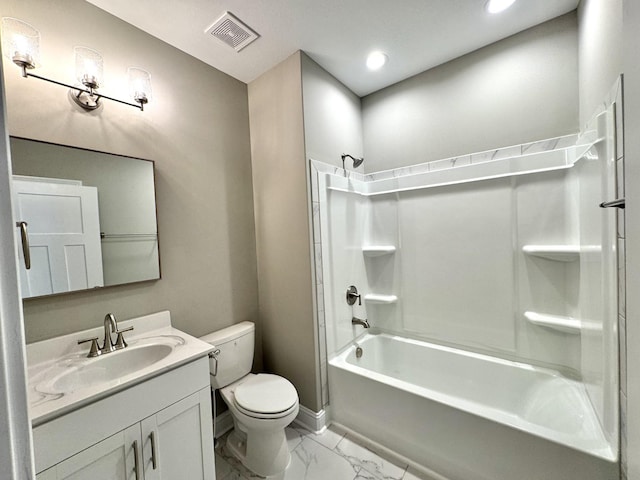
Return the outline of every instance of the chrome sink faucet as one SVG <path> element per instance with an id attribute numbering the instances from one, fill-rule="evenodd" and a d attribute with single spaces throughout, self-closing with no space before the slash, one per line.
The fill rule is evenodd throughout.
<path id="1" fill-rule="evenodd" d="M 127 347 L 127 344 L 122 334 L 135 328 L 132 326 L 122 330 L 118 329 L 117 321 L 115 317 L 112 313 L 108 313 L 105 317 L 103 322 L 104 334 L 103 344 L 101 348 L 98 343 L 98 337 L 95 337 L 78 341 L 78 345 L 87 342 L 91 342 L 91 345 L 88 357 L 95 357 L 104 354 L 110 353 Z M 115 342 L 112 341 L 111 337 L 112 333 L 118 334 Z"/>
<path id="2" fill-rule="evenodd" d="M 356 317 L 352 317 L 352 322 L 351 320 L 352 325 L 360 325 L 364 327 L 365 328 L 370 328 L 370 325 L 367 319 L 363 319 L 365 320 Z"/>

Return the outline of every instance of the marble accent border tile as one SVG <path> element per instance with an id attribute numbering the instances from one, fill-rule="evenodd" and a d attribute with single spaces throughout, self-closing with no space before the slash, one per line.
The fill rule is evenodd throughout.
<path id="1" fill-rule="evenodd" d="M 472 161 L 471 159 L 471 155 L 464 155 L 462 156 L 461 156 L 449 159 L 451 164 L 451 168 L 459 167 L 461 166 L 470 165 Z"/>
<path id="2" fill-rule="evenodd" d="M 443 159 L 445 160 L 440 160 L 434 161 L 429 163 L 428 167 L 429 167 L 428 171 L 434 171 L 452 168 L 451 162 L 447 159 Z"/>
<path id="3" fill-rule="evenodd" d="M 615 145 L 616 151 L 616 159 L 621 159 L 624 155 L 624 143 L 623 139 L 624 131 L 623 104 L 621 98 L 618 98 L 614 104 L 615 125 L 616 139 Z"/>
<path id="4" fill-rule="evenodd" d="M 316 283 L 320 286 L 323 282 L 322 257 L 322 251 L 321 244 L 315 244 L 315 261 L 316 279 Z"/>
<path id="5" fill-rule="evenodd" d="M 318 309 L 318 311 L 324 311 L 325 308 L 324 303 L 324 287 L 322 284 L 318 284 L 316 288 L 316 297 Z M 323 321 L 320 325 L 324 325 Z"/>
<path id="6" fill-rule="evenodd" d="M 626 243 L 624 238 L 618 238 L 616 247 L 617 249 L 618 273 L 617 271 L 618 285 L 618 314 L 626 316 Z"/>
<path id="7" fill-rule="evenodd" d="M 314 243 L 321 243 L 321 235 L 320 214 L 319 212 L 320 208 L 319 202 L 312 202 L 313 238 Z"/>
<path id="8" fill-rule="evenodd" d="M 621 443 L 620 447 L 621 463 L 621 469 L 626 472 L 627 463 L 628 459 L 627 438 L 627 398 L 626 393 L 621 392 L 620 399 L 620 425 Z"/>
<path id="9" fill-rule="evenodd" d="M 619 158 L 616 162 L 616 192 L 618 198 L 624 197 L 625 193 L 625 188 L 624 181 L 625 175 L 624 158 Z"/>
<path id="10" fill-rule="evenodd" d="M 509 146 L 491 150 L 431 161 L 410 166 L 370 173 L 365 175 L 362 180 L 366 182 L 384 180 L 433 171 L 459 167 L 469 165 L 473 163 L 480 163 L 520 156 L 524 154 L 539 153 L 559 149 L 565 149 L 576 145 L 578 138 L 578 134 L 567 135 L 520 145 Z"/>
<path id="11" fill-rule="evenodd" d="M 626 329 L 626 317 L 619 315 L 618 319 L 619 329 L 619 369 L 620 387 L 621 397 L 627 393 L 627 352 Z M 622 409 L 622 398 L 620 399 L 621 405 L 621 411 Z"/>
<path id="12" fill-rule="evenodd" d="M 311 202 L 319 202 L 319 195 L 318 176 L 318 172 L 317 163 L 319 162 L 310 161 L 310 186 Z"/>
<path id="13" fill-rule="evenodd" d="M 321 217 L 320 188 L 319 175 L 321 171 L 325 171 L 335 173 L 342 170 L 337 167 L 316 161 L 310 159 L 310 181 L 312 208 L 312 224 L 313 252 L 314 284 L 316 299 L 316 314 L 319 346 L 318 353 L 318 363 L 320 366 L 320 395 L 323 406 L 328 404 L 328 382 L 326 365 L 327 361 L 326 348 L 326 332 L 324 304 L 324 289 L 322 283 L 323 278 L 322 261 L 322 236 L 320 215 Z"/>

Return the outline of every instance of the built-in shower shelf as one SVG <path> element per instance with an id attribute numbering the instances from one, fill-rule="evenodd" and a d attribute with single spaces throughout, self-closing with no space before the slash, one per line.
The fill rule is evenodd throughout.
<path id="1" fill-rule="evenodd" d="M 364 297 L 365 301 L 369 303 L 380 304 L 393 304 L 397 303 L 398 297 L 395 295 L 370 294 L 366 294 Z"/>
<path id="2" fill-rule="evenodd" d="M 527 311 L 523 314 L 527 321 L 533 324 L 566 333 L 575 334 L 579 334 L 582 328 L 581 321 L 573 317 L 545 314 L 529 311 Z"/>
<path id="3" fill-rule="evenodd" d="M 373 246 L 366 246 L 362 247 L 363 255 L 370 257 L 376 257 L 385 255 L 389 255 L 395 253 L 396 247 L 392 245 L 375 245 Z"/>
<path id="4" fill-rule="evenodd" d="M 558 261 L 569 262 L 578 260 L 581 250 L 579 245 L 525 245 L 522 249 L 524 253 L 529 255 L 543 258 Z"/>
<path id="5" fill-rule="evenodd" d="M 602 250 L 600 245 L 585 245 L 581 246 L 577 245 L 525 245 L 522 249 L 524 253 L 530 255 L 557 261 L 568 262 L 575 261 L 582 255 L 599 255 Z"/>

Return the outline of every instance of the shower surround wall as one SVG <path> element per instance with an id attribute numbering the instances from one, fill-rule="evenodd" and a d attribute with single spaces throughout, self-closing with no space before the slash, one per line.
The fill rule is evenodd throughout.
<path id="1" fill-rule="evenodd" d="M 579 223 L 593 223 L 593 219 L 581 217 L 578 202 L 587 200 L 592 211 L 599 193 L 590 187 L 583 171 L 598 164 L 597 159 L 606 157 L 609 167 L 614 166 L 613 132 L 615 105 L 608 104 L 606 113 L 593 121 L 594 129 L 583 134 L 579 142 L 596 144 L 573 168 L 572 148 L 576 135 L 470 155 L 365 176 L 312 161 L 312 195 L 314 210 L 314 239 L 322 238 L 322 245 L 316 245 L 316 266 L 324 265 L 318 300 L 324 299 L 319 338 L 326 337 L 329 358 L 355 341 L 362 329 L 351 325 L 351 316 L 367 318 L 377 330 L 433 341 L 551 367 L 577 379 L 585 365 L 601 363 L 601 369 L 590 372 L 592 384 L 588 393 L 612 451 L 617 452 L 617 375 L 612 360 L 618 358 L 614 324 L 595 328 L 579 319 L 590 312 L 584 308 L 585 293 L 577 288 L 578 283 L 586 284 L 603 273 L 589 265 L 591 258 L 601 258 L 584 240 L 598 244 Z M 363 306 L 348 307 L 343 299 L 347 285 L 355 284 L 363 296 Z M 322 358 L 323 401 L 327 396 L 326 358 Z M 615 254 L 615 238 L 602 248 Z M 604 218 L 615 222 L 615 212 L 601 211 Z M 432 186 L 424 188 L 425 172 L 430 172 Z M 598 297 L 596 281 L 586 294 Z M 571 160 L 568 164 L 558 163 L 557 153 Z M 607 315 L 597 304 L 593 314 Z M 606 295 L 609 300 L 615 297 L 615 291 Z"/>
<path id="2" fill-rule="evenodd" d="M 566 147 L 575 143 L 575 135 L 549 141 L 459 157 L 414 167 L 362 176 L 351 172 L 347 178 L 338 175 L 330 179 L 348 182 L 343 186 L 329 185 L 325 199 L 331 210 L 323 209 L 313 224 L 322 230 L 324 274 L 323 281 L 324 314 L 344 320 L 337 325 L 327 325 L 329 355 L 346 346 L 360 330 L 350 324 L 351 316 L 368 318 L 373 325 L 387 331 L 426 338 L 447 344 L 462 345 L 479 351 L 500 352 L 504 357 L 530 360 L 575 373 L 580 370 L 580 335 L 542 328 L 527 321 L 523 312 L 530 311 L 576 318 L 578 262 L 555 262 L 531 256 L 521 251 L 526 244 L 575 244 L 577 240 L 577 221 L 572 203 L 577 187 L 569 168 L 542 173 L 459 183 L 451 186 L 358 195 L 353 190 L 366 192 L 367 187 L 398 175 L 406 177 L 427 169 L 447 175 L 451 169 L 484 163 L 493 158 L 506 165 L 516 151 L 532 154 L 552 148 Z M 343 300 L 346 288 L 355 284 L 363 295 L 363 305 L 348 306 Z M 321 175 L 318 197 L 320 207 L 327 177 Z M 329 171 L 343 171 L 312 161 L 313 167 Z M 465 300 L 465 309 L 460 309 L 460 298 Z M 515 250 L 517 255 L 504 255 Z"/>

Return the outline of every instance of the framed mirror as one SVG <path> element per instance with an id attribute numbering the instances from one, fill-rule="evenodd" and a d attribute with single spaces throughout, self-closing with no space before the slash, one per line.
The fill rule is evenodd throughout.
<path id="1" fill-rule="evenodd" d="M 20 279 L 23 298 L 28 298 L 158 279 L 160 272 L 155 193 L 154 162 L 147 160 L 15 137 L 10 137 L 13 173 L 13 209 L 16 222 L 16 238 L 20 254 Z"/>

